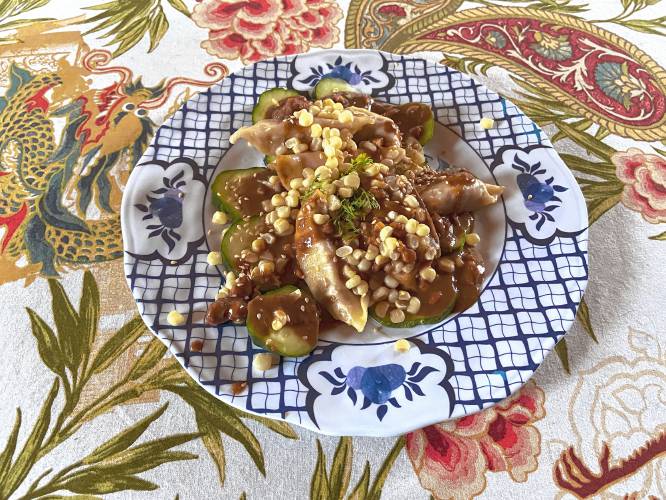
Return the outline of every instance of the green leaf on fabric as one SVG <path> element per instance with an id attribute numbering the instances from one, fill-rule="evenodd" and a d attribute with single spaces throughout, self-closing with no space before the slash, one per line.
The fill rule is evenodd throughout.
<path id="1" fill-rule="evenodd" d="M 95 471 L 83 471 L 72 476 L 71 478 L 59 485 L 61 489 L 70 491 L 74 493 L 87 494 L 106 494 L 129 490 L 138 491 L 149 491 L 158 489 L 160 487 L 153 483 L 134 476 L 124 475 L 113 475 L 102 473 Z"/>
<path id="2" fill-rule="evenodd" d="M 362 475 L 353 491 L 351 493 L 348 500 L 365 500 L 368 496 L 370 473 L 370 466 L 368 461 L 366 460 Z"/>
<path id="3" fill-rule="evenodd" d="M 96 335 L 98 326 L 100 309 L 100 299 L 98 286 L 91 272 L 88 270 L 84 273 L 82 294 L 79 307 L 80 323 L 80 348 L 84 356 L 88 356 Z"/>
<path id="4" fill-rule="evenodd" d="M 554 350 L 558 357 L 563 367 L 567 374 L 571 374 L 569 361 L 568 356 L 568 347 L 566 341 L 563 337 L 555 346 Z"/>
<path id="5" fill-rule="evenodd" d="M 64 376 L 64 357 L 61 351 L 55 334 L 49 325 L 35 312 L 31 308 L 26 308 L 28 314 L 31 322 L 31 327 L 32 333 L 37 342 L 37 346 L 40 357 L 47 367 L 58 376 Z"/>
<path id="6" fill-rule="evenodd" d="M 247 419 L 254 420 L 271 430 L 289 439 L 298 439 L 298 435 L 289 424 L 283 421 L 260 416 L 239 410 L 240 409 L 233 408 L 234 413 L 238 416 Z"/>
<path id="7" fill-rule="evenodd" d="M 136 0 L 129 2 L 111 2 L 87 7 L 88 10 L 94 10 L 99 12 L 83 22 L 94 25 L 83 35 L 104 32 L 99 38 L 108 40 L 104 46 L 116 46 L 112 54 L 116 57 L 126 52 L 136 45 L 148 34 L 149 40 L 149 47 L 148 52 L 152 52 L 158 45 L 168 30 L 169 23 L 162 6 L 162 0 Z M 189 12 L 182 0 L 168 0 L 169 4 L 181 13 L 189 17 Z"/>
<path id="8" fill-rule="evenodd" d="M 666 231 L 659 234 L 652 236 L 649 237 L 649 239 L 654 240 L 662 241 L 666 241 Z"/>
<path id="9" fill-rule="evenodd" d="M 572 125 L 563 121 L 558 121 L 557 125 L 561 132 L 565 134 L 566 136 L 585 150 L 603 160 L 610 162 L 610 158 L 617 151 L 600 141 L 596 140 L 593 136 L 580 131 Z"/>
<path id="10" fill-rule="evenodd" d="M 190 13 L 187 7 L 183 1 L 181 0 L 168 0 L 168 2 L 172 7 L 180 12 L 184 15 L 188 17 L 190 17 Z"/>
<path id="11" fill-rule="evenodd" d="M 152 17 L 149 30 L 149 37 L 150 45 L 148 51 L 149 53 L 154 51 L 166 33 L 169 27 L 169 23 L 161 6 L 158 6 L 151 17 Z"/>
<path id="12" fill-rule="evenodd" d="M 26 477 L 34 464 L 38 453 L 49 428 L 51 421 L 51 416 L 53 404 L 59 391 L 60 383 L 57 377 L 53 383 L 46 399 L 43 404 L 34 426 L 31 432 L 15 462 L 11 467 L 5 477 L 4 481 L 0 486 L 0 498 L 6 498 L 10 496 Z"/>
<path id="13" fill-rule="evenodd" d="M 52 309 L 58 337 L 59 344 L 64 357 L 65 363 L 70 369 L 72 373 L 76 373 L 82 359 L 81 338 L 79 327 L 80 323 L 79 315 L 70 301 L 61 283 L 54 279 L 49 279 L 48 282 L 52 297 Z"/>
<path id="14" fill-rule="evenodd" d="M 383 487 L 386 479 L 395 461 L 404 447 L 406 442 L 404 436 L 397 439 L 394 445 L 385 458 L 376 475 L 368 494 L 368 499 L 373 500 L 380 500 Z"/>
<path id="15" fill-rule="evenodd" d="M 310 500 L 330 500 L 329 491 L 329 481 L 326 468 L 326 459 L 319 439 L 316 440 L 317 446 L 317 459 L 314 471 L 311 479 L 310 494 Z"/>
<path id="16" fill-rule="evenodd" d="M 137 316 L 121 327 L 100 349 L 93 361 L 91 369 L 93 373 L 100 373 L 110 366 L 118 357 L 121 354 L 131 346 L 138 338 L 147 333 L 147 329 L 141 318 Z"/>
<path id="17" fill-rule="evenodd" d="M 353 456 L 352 441 L 350 437 L 341 437 L 336 448 L 331 466 L 329 482 L 329 491 L 331 500 L 341 500 L 343 499 L 349 485 L 351 473 Z"/>
<path id="18" fill-rule="evenodd" d="M 190 386 L 181 386 L 171 385 L 164 388 L 178 395 L 197 412 L 218 430 L 240 443 L 246 450 L 262 475 L 265 475 L 265 463 L 263 453 L 260 444 L 252 432 L 233 412 L 228 405 L 222 403 L 203 389 Z"/>
<path id="19" fill-rule="evenodd" d="M 217 469 L 219 481 L 221 486 L 224 485 L 225 477 L 225 466 L 226 462 L 223 443 L 218 429 L 207 420 L 202 414 L 195 412 L 196 420 L 199 432 L 202 434 L 202 441 L 214 463 Z"/>
<path id="20" fill-rule="evenodd" d="M 16 416 L 14 425 L 7 440 L 5 447 L 0 455 L 0 485 L 4 484 L 5 477 L 10 468 L 13 456 L 15 451 L 22 418 L 21 412 L 20 408 L 16 408 Z"/>
<path id="21" fill-rule="evenodd" d="M 162 406 L 155 412 L 137 422 L 94 450 L 80 462 L 87 465 L 102 461 L 130 447 L 145 431 L 148 427 L 164 413 L 169 403 Z"/>
<path id="22" fill-rule="evenodd" d="M 579 304 L 579 308 L 577 313 L 577 317 L 580 321 L 585 331 L 592 340 L 596 343 L 598 343 L 598 340 L 595 334 L 591 323 L 589 309 L 584 297 Z"/>
<path id="23" fill-rule="evenodd" d="M 149 343 L 133 366 L 128 374 L 128 378 L 131 380 L 137 380 L 154 367 L 164 358 L 167 348 L 159 339 L 153 338 Z"/>

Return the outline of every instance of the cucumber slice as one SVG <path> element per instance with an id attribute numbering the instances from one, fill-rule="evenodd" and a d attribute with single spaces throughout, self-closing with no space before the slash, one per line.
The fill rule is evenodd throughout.
<path id="1" fill-rule="evenodd" d="M 259 235 L 267 230 L 267 225 L 265 224 L 264 217 L 256 215 L 252 217 L 238 220 L 231 225 L 225 233 L 221 245 L 221 251 L 225 264 L 234 271 L 238 271 L 237 258 L 243 250 L 251 247 L 251 243 L 260 236 Z"/>
<path id="2" fill-rule="evenodd" d="M 345 81 L 337 78 L 322 78 L 313 89 L 315 99 L 322 99 L 334 93 L 341 92 L 346 92 L 359 93 L 356 89 Z"/>
<path id="3" fill-rule="evenodd" d="M 419 296 L 423 297 L 421 309 L 418 314 L 413 314 L 405 313 L 405 321 L 398 323 L 391 322 L 389 316 L 381 317 L 376 313 L 373 306 L 369 312 L 372 318 L 385 326 L 393 328 L 409 328 L 424 324 L 432 324 L 440 322 L 452 312 L 457 301 L 458 293 L 455 287 L 453 275 L 440 275 L 424 290 L 420 291 Z M 441 293 L 441 298 L 433 304 L 424 304 L 425 300 L 433 296 L 434 293 Z"/>
<path id="4" fill-rule="evenodd" d="M 313 350 L 317 345 L 319 329 L 319 317 L 317 307 L 309 293 L 294 286 L 287 285 L 254 298 L 248 303 L 248 315 L 246 324 L 250 337 L 255 344 L 261 347 L 284 356 L 304 356 Z M 277 330 L 273 330 L 272 325 L 274 314 L 280 308 L 287 314 L 289 321 L 285 326 Z"/>
<path id="5" fill-rule="evenodd" d="M 269 199 L 275 192 L 263 183 L 270 178 L 273 172 L 263 167 L 229 170 L 218 174 L 212 185 L 214 201 L 218 208 L 224 211 L 234 220 L 255 215 L 259 213 L 262 201 Z"/>
<path id="6" fill-rule="evenodd" d="M 257 103 L 254 107 L 252 113 L 252 118 L 253 124 L 265 118 L 268 110 L 277 104 L 282 100 L 288 97 L 301 95 L 297 91 L 279 87 L 264 91 L 259 97 Z"/>
<path id="7" fill-rule="evenodd" d="M 427 144 L 433 137 L 434 129 L 435 122 L 433 113 L 431 112 L 430 118 L 425 122 L 423 126 L 423 130 L 419 139 L 420 144 L 423 145 Z"/>

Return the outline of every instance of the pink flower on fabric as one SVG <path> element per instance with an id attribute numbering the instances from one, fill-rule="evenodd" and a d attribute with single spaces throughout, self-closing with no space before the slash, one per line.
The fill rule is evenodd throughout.
<path id="1" fill-rule="evenodd" d="M 543 391 L 533 382 L 528 382 L 518 393 L 496 406 L 458 420 L 430 426 L 408 434 L 406 447 L 408 455 L 423 487 L 431 491 L 434 498 L 463 500 L 479 495 L 486 487 L 486 472 L 507 471 L 514 481 L 525 482 L 529 473 L 537 469 L 537 458 L 540 453 L 540 434 L 533 423 L 545 416 Z"/>
<path id="2" fill-rule="evenodd" d="M 202 0 L 193 10 L 192 18 L 198 26 L 209 29 L 209 38 L 202 43 L 202 47 L 210 54 L 227 59 L 240 59 L 245 63 L 253 62 L 279 55 L 287 55 L 304 52 L 313 47 L 327 48 L 332 46 L 339 38 L 339 30 L 336 24 L 342 17 L 342 11 L 334 1 L 328 0 L 258 0 L 246 1 Z"/>
<path id="3" fill-rule="evenodd" d="M 659 223 L 666 222 L 666 159 L 654 154 L 647 154 L 636 148 L 631 148 L 626 151 L 616 153 L 610 158 L 616 167 L 616 175 L 625 185 L 622 195 L 622 201 L 629 208 L 640 212 L 647 221 L 653 223 Z"/>

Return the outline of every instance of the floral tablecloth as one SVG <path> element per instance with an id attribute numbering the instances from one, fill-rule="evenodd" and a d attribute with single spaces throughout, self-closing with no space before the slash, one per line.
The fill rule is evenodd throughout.
<path id="1" fill-rule="evenodd" d="M 517 498 L 666 498 L 666 118 L 666 4 L 658 0 L 377 0 L 199 0 L 86 0 L 0 0 L 0 356 L 0 498 L 311 498 L 318 499 Z M 119 205 L 128 174 L 158 126 L 191 96 L 242 65 L 265 58 L 329 47 L 374 48 L 400 53 L 416 52 L 468 73 L 509 98 L 545 129 L 581 185 L 589 207 L 591 280 L 575 326 L 522 391 L 497 406 L 461 420 L 431 426 L 396 439 L 332 438 L 239 412 L 217 402 L 196 386 L 141 322 L 123 276 Z M 351 82 L 357 75 L 342 65 L 330 72 Z"/>

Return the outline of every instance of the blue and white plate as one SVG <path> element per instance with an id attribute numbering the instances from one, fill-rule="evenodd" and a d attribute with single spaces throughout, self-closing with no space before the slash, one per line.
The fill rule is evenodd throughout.
<path id="1" fill-rule="evenodd" d="M 239 71 L 191 99 L 158 130 L 148 150 L 133 171 L 124 194 L 122 209 L 126 276 L 144 320 L 198 383 L 221 400 L 246 411 L 301 425 L 324 434 L 385 436 L 404 433 L 427 425 L 473 413 L 501 401 L 523 385 L 572 324 L 588 278 L 586 205 L 577 183 L 540 128 L 512 104 L 458 71 L 411 56 L 401 56 L 370 50 L 332 50 L 260 62 Z M 365 333 L 353 335 L 342 329 L 324 334 L 313 354 L 302 358 L 286 358 L 265 373 L 253 370 L 252 357 L 261 350 L 252 344 L 244 327 L 230 324 L 212 328 L 204 323 L 205 312 L 223 281 L 223 270 L 206 264 L 208 251 L 218 250 L 219 231 L 208 231 L 213 210 L 210 183 L 221 170 L 262 165 L 262 157 L 243 143 L 230 146 L 229 137 L 236 129 L 251 123 L 251 111 L 261 91 L 279 86 L 308 91 L 324 76 L 343 78 L 362 91 L 389 102 L 421 101 L 433 106 L 437 122 L 435 136 L 426 149 L 432 165 L 442 168 L 452 165 L 468 168 L 484 180 L 507 186 L 502 202 L 477 213 L 477 229 L 488 268 L 481 297 L 473 307 L 438 324 L 400 330 L 380 328 L 371 319 Z M 165 318 L 172 309 L 182 312 L 188 319 L 183 327 L 170 327 Z M 394 352 L 394 339 L 408 337 L 413 347 L 407 354 Z M 485 131 L 478 124 L 482 117 L 494 118 L 495 127 Z M 236 395 L 231 388 L 235 382 L 247 382 L 247 389 Z M 191 349 L 194 339 L 204 342 L 202 349 Z"/>

